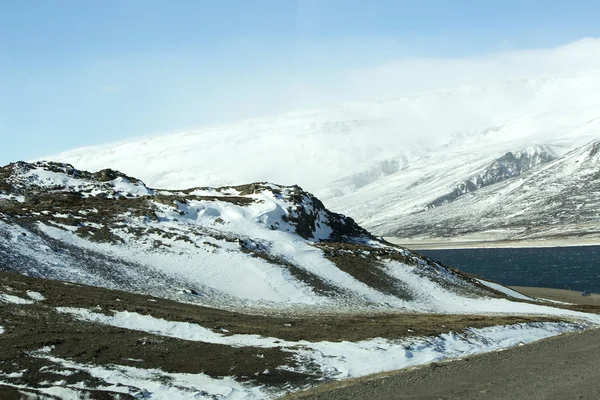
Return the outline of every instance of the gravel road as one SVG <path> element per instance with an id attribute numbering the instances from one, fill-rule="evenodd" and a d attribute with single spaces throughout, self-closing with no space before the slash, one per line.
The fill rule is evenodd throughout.
<path id="1" fill-rule="evenodd" d="M 600 399 L 600 330 L 589 330 L 544 340 L 528 345 L 439 364 L 435 364 L 412 370 L 399 372 L 383 377 L 367 378 L 321 386 L 304 393 L 287 397 L 288 399 L 321 400 L 374 399 L 379 400 L 411 399 L 428 400 L 478 400 L 487 399 L 510 400 L 521 399 L 534 400 L 543 399 L 554 400 L 583 399 L 596 400 Z"/>

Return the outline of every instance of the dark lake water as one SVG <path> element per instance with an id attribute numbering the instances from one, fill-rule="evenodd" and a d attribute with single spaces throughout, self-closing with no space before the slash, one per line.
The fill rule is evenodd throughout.
<path id="1" fill-rule="evenodd" d="M 420 250 L 416 251 L 436 261 L 440 261 L 448 266 L 481 276 L 505 285 L 542 287 L 577 290 L 587 290 L 600 293 L 600 246 L 581 246 L 577 247 L 529 248 L 464 249 L 442 250 Z"/>

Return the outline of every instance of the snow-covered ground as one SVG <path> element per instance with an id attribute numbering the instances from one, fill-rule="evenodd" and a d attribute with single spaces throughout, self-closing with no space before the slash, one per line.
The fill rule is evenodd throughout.
<path id="1" fill-rule="evenodd" d="M 117 312 L 110 316 L 79 308 L 58 308 L 59 312 L 70 314 L 81 320 L 151 333 L 155 335 L 179 338 L 185 340 L 222 344 L 237 347 L 277 347 L 293 353 L 299 362 L 298 372 L 309 372 L 316 368 L 328 379 L 344 379 L 399 369 L 506 348 L 581 329 L 587 325 L 579 323 L 533 323 L 470 329 L 460 334 L 452 332 L 434 337 L 412 337 L 396 340 L 378 338 L 354 342 L 325 342 L 289 341 L 255 335 L 229 335 L 219 334 L 195 324 L 169 321 L 129 312 Z M 106 366 L 79 363 L 53 356 L 51 347 L 46 347 L 32 355 L 52 361 L 73 372 L 80 370 L 104 381 L 105 389 L 142 396 L 152 394 L 152 399 L 181 399 L 193 397 L 199 399 L 267 399 L 276 398 L 283 394 L 285 390 L 239 382 L 227 377 L 217 379 L 201 374 L 177 374 L 118 365 Z M 67 385 L 58 383 L 42 383 L 42 392 L 69 395 L 71 388 Z M 288 369 L 292 368 L 282 365 L 277 368 Z M 265 369 L 264 374 L 271 373 Z"/>
<path id="2" fill-rule="evenodd" d="M 174 337 L 180 339 L 198 341 L 217 344 L 223 344 L 235 347 L 242 347 L 247 346 L 268 348 L 273 347 L 282 347 L 291 348 L 299 345 L 314 348 L 312 343 L 304 341 L 296 342 L 287 341 L 277 338 L 270 338 L 257 335 L 228 335 L 216 333 L 211 330 L 195 324 L 184 322 L 175 322 L 127 311 L 115 312 L 110 316 L 85 309 L 68 307 L 57 308 L 58 312 L 70 314 L 81 320 L 129 329 L 137 330 L 164 336 Z M 546 307 L 538 307 L 537 314 L 544 312 L 548 315 L 566 318 L 578 319 L 587 323 L 600 324 L 600 317 L 594 314 L 590 314 Z M 509 304 L 507 314 L 512 311 Z M 534 306 L 528 310 L 535 310 Z"/>
<path id="3" fill-rule="evenodd" d="M 192 399 L 209 400 L 221 399 L 234 400 L 262 400 L 278 397 L 275 395 L 266 393 L 264 388 L 242 384 L 229 377 L 220 378 L 212 378 L 204 374 L 167 373 L 157 369 L 150 370 L 118 365 L 104 366 L 77 363 L 72 361 L 51 356 L 52 347 L 46 347 L 35 353 L 34 355 L 54 362 L 71 371 L 83 371 L 106 383 L 101 389 L 108 391 L 128 394 L 141 399 L 166 400 Z M 43 383 L 34 389 L 46 394 L 57 396 L 61 399 L 71 399 L 76 400 L 81 398 L 81 393 L 76 389 L 82 389 L 82 385 L 78 384 L 70 387 L 63 381 Z M 16 385 L 3 381 L 0 375 L 0 384 L 6 384 L 13 387 L 28 388 L 24 385 Z"/>
<path id="4" fill-rule="evenodd" d="M 298 280 L 277 265 L 239 252 L 237 244 L 218 241 L 212 241 L 223 246 L 224 250 L 214 249 L 212 245 L 201 245 L 207 240 L 205 236 L 190 237 L 194 242 L 160 239 L 172 247 L 165 251 L 152 251 L 153 236 L 141 241 L 122 232 L 120 236 L 128 241 L 123 244 L 96 243 L 82 238 L 72 231 L 41 224 L 39 228 L 44 234 L 65 244 L 107 255 L 129 263 L 135 263 L 176 278 L 185 277 L 188 287 L 196 289 L 199 294 L 195 296 L 182 294 L 181 299 L 216 305 L 252 304 L 280 308 L 289 307 L 335 309 L 352 304 L 356 307 L 372 307 L 390 310 L 398 309 L 408 311 L 448 313 L 513 313 L 538 314 L 553 310 L 523 303 L 513 303 L 505 299 L 466 296 L 427 277 L 419 268 L 399 262 L 382 260 L 383 270 L 392 281 L 401 282 L 404 289 L 412 296 L 411 300 L 402 299 L 382 292 L 356 279 L 336 267 L 334 263 L 324 257 L 323 252 L 295 235 L 271 230 L 256 230 L 252 238 L 271 245 L 272 253 L 290 261 L 337 287 L 354 294 L 342 301 L 322 296 L 314 292 L 313 288 Z M 113 287 L 90 275 L 82 274 L 76 260 L 72 261 L 46 249 L 47 243 L 33 231 L 22 236 L 23 228 L 4 226 L 0 223 L 0 228 L 13 230 L 13 250 L 36 256 L 50 267 L 63 274 L 62 278 L 102 286 Z M 484 284 L 519 300 L 523 296 L 506 288 L 501 289 L 492 283 Z M 0 299 L 17 303 L 33 301 L 4 294 Z M 451 282 L 457 280 L 441 269 L 433 274 Z M 173 287 L 171 294 L 150 292 L 162 297 L 172 297 L 181 292 L 181 288 Z M 173 229 L 180 228 L 176 222 L 168 226 Z M 31 294 L 32 299 L 38 300 L 37 295 Z M 231 304 L 229 299 L 239 299 Z M 121 274 L 128 274 L 124 268 Z"/>

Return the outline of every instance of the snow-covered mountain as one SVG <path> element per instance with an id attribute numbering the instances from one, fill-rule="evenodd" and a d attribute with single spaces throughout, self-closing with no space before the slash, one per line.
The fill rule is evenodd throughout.
<path id="1" fill-rule="evenodd" d="M 448 206 L 468 193 L 499 185 L 586 144 L 600 136 L 600 71 L 591 69 L 567 75 L 525 78 L 441 91 L 407 95 L 388 101 L 346 104 L 333 110 L 309 111 L 194 131 L 74 150 L 47 158 L 76 165 L 89 170 L 115 168 L 140 178 L 151 186 L 180 189 L 198 186 L 221 186 L 256 181 L 280 182 L 289 185 L 298 184 L 319 196 L 330 209 L 350 216 L 377 235 L 395 234 L 429 236 L 441 234 L 438 230 L 401 229 L 405 222 L 409 223 L 415 218 L 430 219 L 431 225 L 442 211 L 429 212 Z M 468 209 L 455 208 L 456 212 L 469 213 Z M 514 209 L 523 208 L 515 202 Z"/>
<path id="2" fill-rule="evenodd" d="M 218 188 L 198 188 L 174 191 L 150 189 L 138 180 L 112 170 L 89 173 L 64 164 L 40 162 L 34 164 L 14 163 L 0 169 L 0 263 L 10 270 L 33 276 L 71 281 L 222 307 L 310 307 L 341 308 L 370 306 L 399 309 L 444 311 L 454 301 L 452 308 L 468 310 L 466 297 L 494 296 L 486 287 L 473 280 L 415 254 L 375 238 L 348 217 L 328 211 L 318 199 L 296 186 L 287 187 L 264 183 Z M 454 300 L 441 302 L 440 294 Z"/>
<path id="3" fill-rule="evenodd" d="M 419 236 L 425 233 L 429 236 L 452 236 L 474 234 L 493 231 L 498 239 L 525 239 L 575 237 L 583 235 L 600 235 L 600 214 L 597 209 L 600 202 L 600 139 L 576 149 L 557 159 L 537 166 L 524 173 L 487 187 L 468 193 L 453 201 L 425 212 L 408 214 L 399 219 L 395 229 L 393 225 L 384 220 L 380 220 L 382 225 L 390 234 L 405 237 Z"/>
<path id="4" fill-rule="evenodd" d="M 514 177 L 518 176 L 539 165 L 551 161 L 555 158 L 553 151 L 539 146 L 535 146 L 527 149 L 515 152 L 509 152 L 495 160 L 483 169 L 468 177 L 465 181 L 459 182 L 451 192 L 440 197 L 427 204 L 426 208 L 429 209 L 442 206 L 451 202 L 457 199 L 464 194 L 472 192 L 481 188 L 495 184 Z"/>
<path id="5" fill-rule="evenodd" d="M 378 308 L 400 310 L 468 313 L 506 311 L 504 293 L 417 254 L 374 237 L 348 217 L 331 212 L 315 197 L 296 186 L 289 187 L 263 183 L 215 188 L 195 188 L 184 190 L 159 190 L 146 187 L 142 181 L 113 170 L 104 170 L 94 173 L 78 170 L 71 165 L 45 162 L 31 164 L 20 162 L 0 168 L 0 266 L 30 276 L 69 281 L 213 306 L 243 309 L 248 307 L 342 309 Z M 514 308 L 527 312 L 529 304 Z"/>

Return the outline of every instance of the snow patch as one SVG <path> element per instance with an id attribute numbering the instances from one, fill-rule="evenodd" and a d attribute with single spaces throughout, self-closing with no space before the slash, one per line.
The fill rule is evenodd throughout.
<path id="1" fill-rule="evenodd" d="M 45 300 L 45 295 L 44 297 L 41 293 L 33 291 L 27 291 L 26 293 L 29 298 L 36 301 L 41 301 Z"/>
<path id="2" fill-rule="evenodd" d="M 460 334 L 452 332 L 435 337 L 422 337 L 410 338 L 394 341 L 380 338 L 357 342 L 323 342 L 311 344 L 311 349 L 300 349 L 296 351 L 300 358 L 310 359 L 320 365 L 322 371 L 326 372 L 333 378 L 338 379 L 359 377 L 387 371 L 396 370 L 456 358 L 513 347 L 523 343 L 528 343 L 564 333 L 575 331 L 581 328 L 575 325 L 560 323 L 535 323 L 483 328 L 471 328 Z"/>
<path id="3" fill-rule="evenodd" d="M 59 307 L 55 309 L 62 313 L 67 313 L 74 316 L 78 319 L 85 321 L 99 323 L 107 325 L 186 340 L 217 344 L 222 344 L 237 347 L 242 347 L 246 346 L 270 348 L 274 347 L 291 346 L 296 345 L 296 342 L 287 342 L 277 338 L 273 338 L 263 337 L 259 335 L 225 335 L 192 323 L 170 321 L 150 316 L 126 311 L 114 312 L 113 316 L 92 312 L 88 309 L 67 307 Z"/>
<path id="4" fill-rule="evenodd" d="M 168 373 L 158 369 L 143 369 L 125 366 L 113 365 L 106 367 L 79 363 L 51 356 L 46 348 L 32 355 L 60 364 L 65 368 L 83 371 L 96 378 L 103 380 L 107 385 L 101 389 L 121 393 L 125 393 L 138 398 L 150 398 L 154 400 L 174 400 L 185 399 L 212 400 L 216 398 L 222 400 L 261 400 L 278 398 L 283 392 L 268 392 L 265 388 L 239 383 L 230 377 L 212 378 L 204 374 Z M 81 383 L 72 385 L 73 388 L 81 388 Z M 64 389 L 69 390 L 69 385 Z"/>
<path id="5" fill-rule="evenodd" d="M 3 303 L 8 303 L 20 305 L 32 304 L 35 302 L 34 301 L 26 299 L 21 298 L 17 296 L 7 294 L 3 293 L 0 293 L 0 303 L 5 302 Z"/>
<path id="6" fill-rule="evenodd" d="M 135 197 L 145 196 L 149 196 L 153 195 L 153 191 L 142 184 L 137 183 L 133 183 L 126 179 L 127 178 L 119 177 L 109 182 L 117 192 L 120 193 Z"/>
<path id="7" fill-rule="evenodd" d="M 18 195 L 13 195 L 1 194 L 0 192 L 0 200 L 4 200 L 15 201 L 20 203 L 24 203 L 25 201 L 25 197 L 23 196 Z"/>
<path id="8" fill-rule="evenodd" d="M 475 279 L 481 284 L 506 295 L 514 298 L 524 300 L 535 301 L 535 299 L 531 298 L 511 289 L 499 284 L 479 279 Z"/>
<path id="9" fill-rule="evenodd" d="M 12 379 L 16 378 L 20 378 L 23 376 L 23 372 L 6 373 L 4 373 L 0 372 L 0 377 L 8 378 L 12 378 Z"/>

